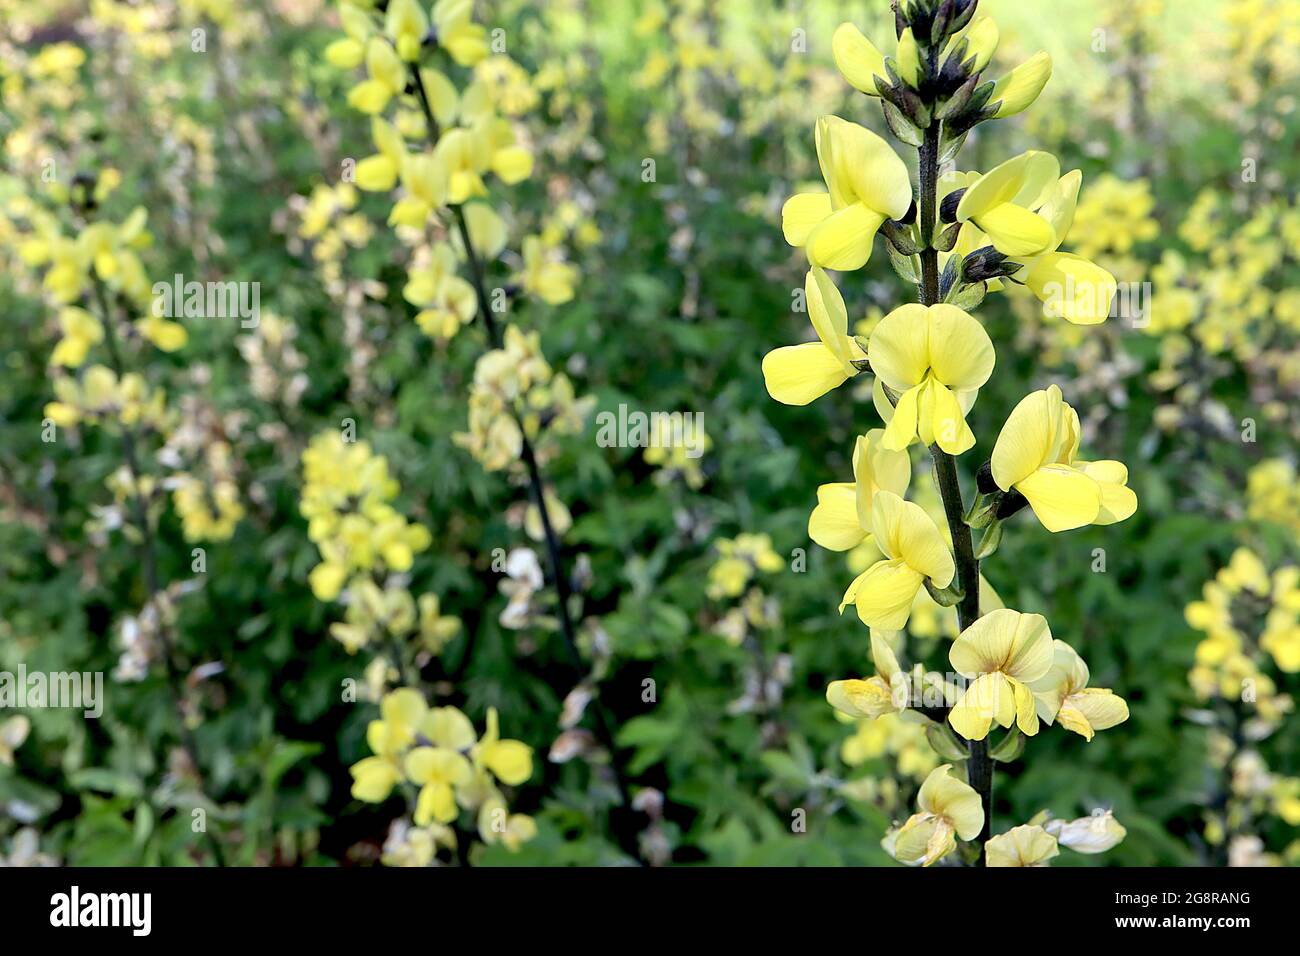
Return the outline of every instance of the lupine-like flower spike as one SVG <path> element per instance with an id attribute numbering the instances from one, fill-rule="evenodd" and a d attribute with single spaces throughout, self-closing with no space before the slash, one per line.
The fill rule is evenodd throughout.
<path id="1" fill-rule="evenodd" d="M 976 14 L 977 0 L 899 0 L 893 4 L 896 42 L 890 56 L 848 22 L 837 27 L 830 46 L 837 66 L 850 85 L 880 102 L 886 125 L 897 140 L 916 149 L 918 173 L 914 182 L 889 144 L 855 124 L 831 115 L 816 121 L 817 154 L 828 192 L 797 194 L 781 210 L 785 239 L 804 250 L 811 266 L 806 297 L 818 341 L 769 352 L 762 365 L 769 394 L 785 404 L 807 405 L 863 371 L 873 374 L 872 401 L 885 425 L 856 439 L 852 481 L 820 485 L 808 535 L 830 551 L 849 551 L 870 540 L 884 556 L 855 577 L 842 599 L 869 628 L 876 676 L 831 682 L 826 699 L 841 715 L 865 720 L 911 709 L 933 722 L 926 737 L 942 757 L 962 762 L 966 783 L 941 766 L 922 786 L 919 812 L 888 836 L 884 844 L 901 862 L 931 864 L 955 850 L 957 837 L 985 844 L 962 858 L 995 866 L 1045 865 L 1058 854 L 1058 835 L 1038 820 L 988 839 L 992 762 L 1014 760 L 1042 724 L 1058 724 L 1087 738 L 1128 718 L 1126 704 L 1108 690 L 1088 688 L 1088 669 L 1068 644 L 1054 642 L 1045 617 L 1004 607 L 984 580 L 978 562 L 996 552 L 1006 520 L 1027 504 L 1050 532 L 1122 521 L 1137 509 L 1121 462 L 1079 460 L 1080 422 L 1055 385 L 1022 399 L 998 436 L 990 462 L 977 475 L 978 498 L 966 509 L 955 459 L 977 443 L 967 419 L 996 365 L 994 344 L 973 311 L 989 292 L 1026 286 L 1043 304 L 1044 314 L 1082 326 L 1105 321 L 1117 288 L 1111 273 L 1063 248 L 1074 222 L 1082 177 L 1045 152 L 1031 149 L 984 172 L 950 169 L 968 132 L 980 123 L 1017 114 L 1035 102 L 1051 75 L 1051 57 L 1040 52 L 991 83 L 983 78 L 1000 44 L 997 24 Z M 845 300 L 822 270 L 853 271 L 868 262 L 877 231 L 885 238 L 897 274 L 915 285 L 919 302 L 890 310 L 871 330 L 864 357 L 848 332 Z M 939 605 L 956 606 L 960 632 L 949 650 L 950 665 L 970 683 L 962 690 L 918 663 L 914 675 L 903 674 L 886 635 L 906 627 L 922 586 Z M 911 483 L 909 448 L 918 443 L 929 448 L 947 534 L 920 505 L 903 499 Z M 1111 845 L 1123 832 L 1105 827 L 1089 847 Z M 996 744 L 987 741 L 995 724 L 1009 730 Z M 931 689 L 945 697 L 942 707 L 928 701 Z M 976 548 L 971 528 L 987 529 Z"/>

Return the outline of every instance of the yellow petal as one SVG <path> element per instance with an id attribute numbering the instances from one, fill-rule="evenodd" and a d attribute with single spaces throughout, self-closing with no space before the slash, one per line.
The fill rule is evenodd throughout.
<path id="1" fill-rule="evenodd" d="M 1100 513 L 1101 503 L 1101 487 L 1096 481 L 1075 468 L 1063 465 L 1046 465 L 1020 481 L 1015 487 L 1029 502 L 1035 514 L 1046 529 L 1054 533 L 1078 528 L 1093 523 Z"/>
<path id="2" fill-rule="evenodd" d="M 990 104 L 999 104 L 994 117 L 1001 118 L 1017 114 L 1025 109 L 1035 101 L 1050 78 L 1052 70 L 1052 62 L 1046 51 L 1041 51 L 1015 68 L 997 81 L 990 99 Z"/>
<path id="3" fill-rule="evenodd" d="M 984 823 L 984 815 L 979 794 L 968 784 L 950 774 L 952 764 L 944 764 L 932 771 L 923 783 L 918 796 L 918 807 L 922 810 L 944 818 L 950 823 L 962 840 L 970 840 L 979 835 Z"/>
<path id="4" fill-rule="evenodd" d="M 1007 491 L 1050 460 L 1055 446 L 1063 404 L 1059 388 L 1054 385 L 1046 389 L 1032 392 L 1020 401 L 1010 415 L 1000 433 L 991 457 L 992 477 L 1002 490 Z"/>
<path id="5" fill-rule="evenodd" d="M 1023 825 L 988 840 L 985 845 L 986 867 L 1029 867 L 1048 866 L 1047 861 L 1057 856 L 1059 852 L 1056 838 L 1039 825 Z"/>
<path id="6" fill-rule="evenodd" d="M 517 740 L 500 740 L 488 746 L 482 756 L 483 762 L 488 768 L 501 782 L 511 786 L 520 785 L 532 775 L 532 748 Z"/>
<path id="7" fill-rule="evenodd" d="M 853 271 L 861 268 L 870 259 L 874 237 L 886 217 L 861 203 L 855 203 L 833 213 L 812 230 L 808 237 L 806 251 L 811 264 L 838 271 Z"/>
<path id="8" fill-rule="evenodd" d="M 901 630 L 907 622 L 915 596 L 923 581 L 923 576 L 899 560 L 876 562 L 852 582 L 840 605 L 840 610 L 849 603 L 854 603 L 861 621 L 869 626 L 892 630 Z"/>
<path id="9" fill-rule="evenodd" d="M 803 247 L 813 229 L 832 214 L 830 195 L 826 193 L 804 193 L 793 195 L 782 207 L 782 224 L 784 237 L 788 244 L 795 247 Z"/>
<path id="10" fill-rule="evenodd" d="M 847 82 L 859 91 L 872 96 L 879 96 L 875 81 L 877 76 L 888 82 L 882 53 L 852 23 L 846 22 L 839 25 L 832 37 L 832 52 L 836 65 Z"/>
<path id="11" fill-rule="evenodd" d="M 963 631 L 950 649 L 949 660 L 955 670 L 967 677 L 998 670 L 1020 681 L 1028 683 L 1044 677 L 1053 664 L 1055 649 L 1048 623 L 1042 615 L 1021 612 L 1010 609 L 998 609 L 982 616 Z"/>
<path id="12" fill-rule="evenodd" d="M 1016 715 L 1013 685 L 1001 673 L 995 671 L 980 676 L 968 685 L 961 697 L 949 712 L 949 722 L 955 731 L 967 740 L 983 740 L 987 735 L 995 719 L 1003 727 L 1009 727 Z"/>
<path id="13" fill-rule="evenodd" d="M 868 345 L 868 354 L 872 369 L 879 378 L 892 389 L 900 392 L 920 384 L 930 366 L 930 336 L 929 313 L 925 306 L 913 303 L 896 308 L 879 321 L 872 331 Z"/>
<path id="14" fill-rule="evenodd" d="M 987 382 L 995 366 L 995 351 L 987 332 L 979 321 L 958 307 L 948 304 L 937 304 L 928 309 L 929 328 L 927 345 L 928 363 L 938 381 L 954 390 L 978 389 Z"/>
<path id="15" fill-rule="evenodd" d="M 818 504 L 809 517 L 808 530 L 809 536 L 819 545 L 832 551 L 847 551 L 859 545 L 868 534 L 859 521 L 857 506 L 857 486 L 853 483 L 833 483 L 821 485 L 817 492 Z"/>
<path id="16" fill-rule="evenodd" d="M 390 190 L 396 185 L 398 174 L 398 166 L 391 158 L 377 153 L 358 162 L 354 172 L 356 184 L 362 190 L 374 192 L 385 192 Z"/>
<path id="17" fill-rule="evenodd" d="M 909 389 L 899 396 L 898 403 L 894 407 L 883 434 L 882 444 L 885 449 L 905 454 L 906 449 L 917 436 L 917 428 L 920 411 L 919 405 L 921 393 L 925 386 L 919 385 Z"/>
<path id="18" fill-rule="evenodd" d="M 1126 721 L 1129 716 L 1129 709 L 1125 700 L 1107 689 L 1099 688 L 1086 688 L 1067 698 L 1066 703 L 1076 709 L 1095 732 L 1108 729 Z"/>
<path id="19" fill-rule="evenodd" d="M 888 557 L 901 560 L 921 576 L 930 578 L 937 587 L 948 587 L 955 574 L 955 567 L 951 553 L 933 519 L 917 504 L 905 501 L 895 494 L 881 490 L 873 499 L 872 527 L 877 545 Z"/>
<path id="20" fill-rule="evenodd" d="M 762 368 L 767 389 L 772 398 L 785 404 L 799 406 L 806 405 L 840 385 L 849 377 L 838 357 L 819 341 L 774 349 L 764 356 Z"/>
<path id="21" fill-rule="evenodd" d="M 975 221 L 979 227 L 987 233 L 996 250 L 1010 257 L 1034 256 L 1044 252 L 1054 244 L 1055 234 L 1050 224 L 1040 216 L 1008 201 L 981 213 Z"/>
<path id="22" fill-rule="evenodd" d="M 965 419 L 963 410 L 956 397 L 950 390 L 931 380 L 926 391 L 929 407 L 923 410 L 919 425 L 925 423 L 926 427 L 921 430 L 922 440 L 935 443 L 944 451 L 953 455 L 960 455 L 975 445 L 975 438 Z"/>
<path id="23" fill-rule="evenodd" d="M 1025 277 L 1025 283 L 1043 303 L 1046 315 L 1081 325 L 1092 325 L 1104 322 L 1108 316 L 1117 288 L 1117 282 L 1108 271 L 1088 260 L 1076 255 L 1054 252 L 1037 257 Z"/>
<path id="24" fill-rule="evenodd" d="M 826 696 L 827 701 L 835 710 L 848 716 L 860 719 L 877 717 L 898 711 L 890 687 L 887 682 L 877 677 L 866 680 L 857 679 L 834 681 L 827 687 Z"/>
<path id="25" fill-rule="evenodd" d="M 1123 521 L 1135 513 L 1137 506 L 1136 494 L 1127 487 L 1128 471 L 1122 462 L 1110 460 L 1103 460 L 1094 462 L 1076 462 L 1075 466 L 1099 483 L 1101 491 L 1101 507 L 1094 524 L 1107 525 Z"/>
<path id="26" fill-rule="evenodd" d="M 856 373 L 850 363 L 850 349 L 847 312 L 843 299 L 837 287 L 824 270 L 814 266 L 808 271 L 805 281 L 805 296 L 810 319 L 820 340 L 841 362 L 847 375 Z"/>

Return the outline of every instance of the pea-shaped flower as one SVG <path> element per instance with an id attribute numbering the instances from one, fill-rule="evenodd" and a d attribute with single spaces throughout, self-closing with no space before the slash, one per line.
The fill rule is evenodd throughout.
<path id="1" fill-rule="evenodd" d="M 766 387 L 773 398 L 785 404 L 801 406 L 806 405 L 859 373 L 853 362 L 867 358 L 854 338 L 849 335 L 847 312 L 843 299 L 834 283 L 822 269 L 814 267 L 806 274 L 805 299 L 810 319 L 819 341 L 774 349 L 764 357 L 762 366 Z"/>
<path id="2" fill-rule="evenodd" d="M 1074 170 L 1060 177 L 1044 194 L 1042 204 L 1034 211 L 1052 225 L 1055 239 L 1043 253 L 1025 260 L 1025 268 L 1018 276 L 1043 304 L 1048 315 L 1083 325 L 1099 324 L 1107 318 L 1118 286 L 1114 276 L 1104 268 L 1079 255 L 1059 251 L 1073 224 L 1082 177 L 1080 170 Z"/>
<path id="3" fill-rule="evenodd" d="M 965 420 L 965 412 L 973 405 L 979 388 L 987 382 L 995 363 L 995 352 L 989 336 L 978 321 L 956 306 L 907 304 L 894 310 L 877 324 L 870 337 L 868 354 L 872 368 L 881 382 L 898 396 L 882 440 L 885 448 L 902 451 L 918 436 L 926 445 L 937 443 L 945 452 L 958 455 L 973 446 L 975 439 Z"/>
<path id="4" fill-rule="evenodd" d="M 921 507 L 889 491 L 881 490 L 874 495 L 872 503 L 872 532 L 875 544 L 886 557 L 871 566 L 851 583 L 839 606 L 841 612 L 850 602 L 855 605 L 861 621 L 868 626 L 900 631 L 906 624 L 916 595 L 927 578 L 938 588 L 948 587 L 955 574 L 955 565 L 948 547 L 935 523 Z"/>
<path id="5" fill-rule="evenodd" d="M 973 222 L 987 235 L 997 251 L 1012 258 L 1038 255 L 1048 250 L 1056 241 L 1055 229 L 1047 219 L 1033 211 L 1041 206 L 1048 190 L 1056 185 L 1060 175 L 1059 162 L 1048 152 L 1030 150 L 1005 162 L 982 176 L 966 189 L 957 208 L 957 220 L 962 223 Z"/>
<path id="6" fill-rule="evenodd" d="M 1126 721 L 1129 715 L 1127 703 L 1107 688 L 1088 688 L 1090 676 L 1088 666 L 1073 648 L 1058 639 L 1054 644 L 1054 656 L 1051 669 L 1031 687 L 1037 701 L 1037 710 L 1041 719 L 1049 725 L 1055 722 L 1091 741 L 1097 731 L 1108 729 Z"/>
<path id="7" fill-rule="evenodd" d="M 913 814 L 897 831 L 886 837 L 886 846 L 899 862 L 928 866 L 951 852 L 956 846 L 956 837 L 968 841 L 976 838 L 984 826 L 984 814 L 979 794 L 965 782 L 951 775 L 952 764 L 944 764 L 932 771 L 923 783 L 918 796 L 919 813 Z"/>
<path id="8" fill-rule="evenodd" d="M 872 502 L 877 491 L 887 490 L 901 497 L 906 492 L 911 476 L 911 464 L 906 452 L 883 448 L 883 429 L 874 429 L 856 439 L 853 460 L 854 481 L 823 484 L 817 490 L 818 504 L 809 517 L 808 534 L 819 545 L 833 551 L 847 551 L 861 544 L 871 533 Z"/>
<path id="9" fill-rule="evenodd" d="M 1059 854 L 1058 840 L 1041 826 L 1033 824 L 1018 826 L 987 841 L 985 845 L 986 867 L 1045 867 L 1051 865 L 1047 862 Z"/>
<path id="10" fill-rule="evenodd" d="M 886 220 L 904 217 L 913 200 L 907 167 L 886 141 L 863 127 L 832 115 L 819 118 L 815 131 L 816 147 L 821 171 L 829 193 L 799 193 L 786 202 L 782 211 L 784 236 L 791 245 L 805 248 L 810 263 L 829 269 L 845 271 L 860 269 L 869 259 L 875 234 Z"/>
<path id="11" fill-rule="evenodd" d="M 969 740 L 983 740 L 995 720 L 1001 727 L 1010 727 L 1014 722 L 1025 735 L 1035 735 L 1039 728 L 1035 699 L 1029 684 L 1040 679 L 1048 672 L 1053 660 L 1052 638 L 1046 619 L 1040 615 L 1023 613 L 1009 609 L 998 609 L 980 618 L 963 631 L 950 649 L 949 660 L 955 670 L 972 681 L 949 713 L 949 722 L 956 731 Z"/>
<path id="12" fill-rule="evenodd" d="M 892 650 L 881 634 L 873 632 L 871 636 L 871 655 L 877 674 L 869 678 L 833 681 L 827 688 L 826 701 L 837 711 L 854 718 L 874 718 L 903 710 L 907 706 L 905 677 Z"/>
<path id="13" fill-rule="evenodd" d="M 1053 385 L 1024 397 L 1012 412 L 999 435 L 992 454 L 991 469 L 995 484 L 1004 491 L 1016 490 L 1023 495 L 1044 527 L 1055 533 L 1092 524 L 1105 525 L 1125 520 L 1136 511 L 1137 497 L 1127 486 L 1128 470 L 1121 462 L 1112 460 L 1089 462 L 1078 459 L 1080 428 L 1077 412 L 1063 400 L 1059 387 Z"/>

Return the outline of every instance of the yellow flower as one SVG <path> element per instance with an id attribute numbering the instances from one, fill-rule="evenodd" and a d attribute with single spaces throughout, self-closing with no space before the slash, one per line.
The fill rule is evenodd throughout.
<path id="1" fill-rule="evenodd" d="M 1107 319 L 1117 288 L 1116 280 L 1111 273 L 1082 256 L 1058 251 L 1073 226 L 1082 174 L 1075 170 L 1060 177 L 1055 184 L 1046 190 L 1035 212 L 1052 226 L 1055 238 L 1045 251 L 1027 259 L 1020 278 L 1044 305 L 1046 314 L 1082 325 L 1099 324 Z"/>
<path id="2" fill-rule="evenodd" d="M 395 151 L 392 156 L 400 163 L 401 182 L 406 194 L 392 209 L 388 221 L 388 225 L 403 225 L 419 229 L 445 203 L 448 189 L 448 172 L 435 153 L 407 154 L 398 158 Z M 399 141 L 389 144 L 389 149 L 399 145 Z"/>
<path id="3" fill-rule="evenodd" d="M 805 298 L 810 318 L 819 341 L 774 349 L 764 356 L 762 368 L 768 393 L 776 400 L 789 405 L 805 406 L 859 373 L 853 362 L 864 360 L 867 356 L 848 331 L 847 309 L 837 287 L 823 270 L 815 266 L 805 276 Z"/>
<path id="4" fill-rule="evenodd" d="M 1057 839 L 1039 825 L 1021 825 L 988 840 L 985 844 L 985 858 L 987 867 L 1044 867 L 1049 865 L 1047 861 L 1059 855 Z"/>
<path id="5" fill-rule="evenodd" d="M 1124 520 L 1136 512 L 1137 497 L 1127 486 L 1128 470 L 1121 462 L 1110 460 L 1088 462 L 1077 459 L 1080 427 L 1076 411 L 1062 399 L 1060 389 L 1054 385 L 1026 396 L 1011 413 L 996 442 L 991 459 L 992 478 L 1003 491 L 1017 490 L 1027 499 L 1036 516 L 1049 531 L 1058 532 L 1091 524 L 1106 525 Z"/>
<path id="6" fill-rule="evenodd" d="M 1036 100 L 1050 78 L 1052 71 L 1051 58 L 1045 51 L 1041 51 L 996 81 L 989 102 L 997 106 L 994 118 L 1003 118 L 1022 112 Z"/>
<path id="7" fill-rule="evenodd" d="M 392 40 L 401 59 L 408 62 L 414 62 L 418 60 L 421 45 L 428 30 L 428 21 L 423 9 L 417 0 L 392 0 L 388 7 L 385 19 L 385 33 Z"/>
<path id="8" fill-rule="evenodd" d="M 341 25 L 347 35 L 334 41 L 327 46 L 324 52 L 325 60 L 340 70 L 352 70 L 364 62 L 366 51 L 366 42 L 373 31 L 371 21 L 364 11 L 349 3 L 340 3 L 338 11 Z"/>
<path id="9" fill-rule="evenodd" d="M 961 736 L 973 740 L 985 739 L 994 721 L 1003 727 L 1010 727 L 1014 721 L 1025 735 L 1035 735 L 1039 728 L 1034 695 L 1028 685 L 1046 675 L 1053 661 L 1052 639 L 1046 618 L 1036 614 L 1026 614 L 1010 609 L 999 609 L 983 616 L 964 630 L 951 647 L 948 659 L 955 670 L 972 681 L 949 713 L 949 722 Z"/>
<path id="10" fill-rule="evenodd" d="M 489 145 L 484 139 L 463 128 L 454 128 L 443 134 L 436 147 L 435 154 L 447 170 L 448 180 L 447 201 L 455 206 L 473 197 L 488 195 L 481 174 L 490 167 L 491 157 Z"/>
<path id="11" fill-rule="evenodd" d="M 975 59 L 970 70 L 974 73 L 982 72 L 987 66 L 997 49 L 1000 37 L 999 30 L 995 22 L 989 17 L 980 17 L 969 26 L 964 33 L 953 39 L 951 46 L 954 47 L 964 39 L 969 43 L 966 50 L 966 60 Z"/>
<path id="12" fill-rule="evenodd" d="M 62 337 L 51 354 L 50 360 L 51 364 L 71 368 L 80 367 L 85 361 L 92 346 L 103 340 L 104 331 L 98 320 L 88 312 L 78 307 L 68 306 L 59 311 L 59 321 Z"/>
<path id="13" fill-rule="evenodd" d="M 1049 725 L 1057 721 L 1065 728 L 1079 734 L 1090 742 L 1096 732 L 1118 725 L 1128 719 L 1129 713 L 1126 702 L 1108 689 L 1088 688 L 1089 670 L 1082 658 L 1065 642 L 1057 640 L 1054 644 L 1054 656 L 1050 670 L 1032 685 L 1039 716 Z"/>
<path id="14" fill-rule="evenodd" d="M 385 109 L 392 97 L 402 95 L 406 85 L 406 68 L 390 43 L 381 37 L 373 36 L 368 39 L 366 50 L 366 64 L 369 78 L 356 86 L 348 93 L 348 103 L 361 112 L 371 115 L 379 114 Z"/>
<path id="15" fill-rule="evenodd" d="M 937 588 L 947 588 L 956 573 L 953 558 L 939 530 L 926 512 L 919 506 L 889 491 L 881 490 L 874 495 L 872 505 L 872 532 L 875 543 L 885 557 L 871 566 L 851 583 L 839 606 L 841 613 L 847 604 L 854 603 L 861 621 L 871 627 L 899 630 L 905 626 L 915 597 L 928 577 Z"/>
<path id="16" fill-rule="evenodd" d="M 1043 216 L 1031 211 L 1041 206 L 1049 190 L 1057 185 L 1060 175 L 1058 160 L 1049 153 L 1031 150 L 1004 162 L 982 176 L 967 188 L 958 205 L 957 220 L 962 223 L 973 222 L 989 237 L 996 250 L 1010 257 L 1035 256 L 1048 251 L 1057 240 L 1052 224 Z"/>
<path id="17" fill-rule="evenodd" d="M 471 21 L 473 5 L 472 0 L 439 0 L 432 12 L 438 45 L 448 51 L 454 61 L 462 66 L 474 66 L 489 54 L 486 31 L 482 26 Z"/>
<path id="18" fill-rule="evenodd" d="M 922 785 L 918 798 L 919 812 L 912 815 L 900 829 L 886 838 L 886 847 L 899 862 L 929 866 L 955 849 L 957 838 L 967 841 L 975 839 L 983 828 L 984 814 L 979 794 L 966 783 L 950 775 L 952 764 L 944 764 L 932 771 Z"/>
<path id="19" fill-rule="evenodd" d="M 905 677 L 899 666 L 894 652 L 880 634 L 873 632 L 871 636 L 871 656 L 877 675 L 864 679 L 836 680 L 827 686 L 826 701 L 837 711 L 853 718 L 874 718 L 905 709 L 907 704 Z"/>
<path id="20" fill-rule="evenodd" d="M 987 382 L 995 365 L 995 353 L 989 336 L 978 321 L 956 306 L 907 304 L 894 310 L 877 324 L 870 337 L 867 355 L 879 380 L 899 395 L 883 437 L 883 447 L 902 452 L 918 436 L 925 445 L 936 443 L 949 454 L 960 454 L 974 445 L 975 439 L 965 420 L 965 412 L 973 405 L 979 388 Z"/>
<path id="21" fill-rule="evenodd" d="M 818 504 L 809 517 L 808 530 L 810 538 L 823 547 L 835 551 L 846 551 L 858 546 L 871 533 L 872 501 L 877 491 L 887 490 L 901 497 L 905 494 L 911 478 L 911 464 L 906 452 L 890 450 L 882 446 L 883 430 L 876 429 L 856 438 L 853 461 L 854 482 L 831 483 L 822 485 L 817 490 Z"/>
<path id="22" fill-rule="evenodd" d="M 822 175 L 829 192 L 797 194 L 785 203 L 782 211 L 784 238 L 793 246 L 806 248 L 810 264 L 841 271 L 859 270 L 869 259 L 875 234 L 886 219 L 899 219 L 907 213 L 913 198 L 907 167 L 886 141 L 860 126 L 832 115 L 819 118 L 814 136 Z"/>
<path id="23" fill-rule="evenodd" d="M 884 64 L 884 55 L 852 23 L 843 22 L 835 31 L 832 37 L 832 53 L 837 66 L 847 82 L 861 92 L 871 96 L 879 96 L 876 84 L 877 77 L 885 84 L 890 83 Z"/>
<path id="24" fill-rule="evenodd" d="M 466 757 L 454 750 L 444 747 L 421 746 L 412 749 L 405 759 L 404 766 L 406 777 L 413 783 L 421 787 L 414 815 L 416 826 L 425 826 L 433 822 L 446 824 L 456 819 L 458 812 L 455 797 L 455 788 L 469 783 L 472 778 L 472 768 Z"/>
<path id="25" fill-rule="evenodd" d="M 522 249 L 524 269 L 519 278 L 524 289 L 540 298 L 549 305 L 559 305 L 570 301 L 574 295 L 574 287 L 578 277 L 578 270 L 566 262 L 553 260 L 538 236 L 528 236 L 523 240 Z"/>
<path id="26" fill-rule="evenodd" d="M 532 748 L 518 740 L 499 739 L 499 720 L 496 708 L 489 708 L 487 712 L 486 732 L 470 753 L 476 766 L 486 768 L 502 783 L 512 786 L 521 784 L 532 775 Z"/>
<path id="27" fill-rule="evenodd" d="M 379 152 L 358 162 L 354 171 L 357 187 L 365 191 L 386 192 L 393 188 L 406 160 L 407 150 L 401 135 L 391 124 L 378 116 L 372 119 L 372 136 Z"/>

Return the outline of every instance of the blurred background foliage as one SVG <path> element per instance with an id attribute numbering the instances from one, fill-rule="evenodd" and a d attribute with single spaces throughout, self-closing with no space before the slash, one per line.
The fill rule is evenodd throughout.
<path id="1" fill-rule="evenodd" d="M 505 191 L 512 233 L 543 233 L 582 270 L 572 302 L 528 305 L 510 316 L 601 410 L 700 411 L 712 446 L 698 462 L 651 461 L 640 449 L 598 447 L 594 425 L 562 441 L 546 470 L 573 519 L 564 546 L 578 577 L 583 644 L 618 741 L 613 760 L 638 800 L 609 813 L 618 795 L 596 760 L 566 760 L 560 713 L 573 683 L 557 633 L 540 621 L 505 627 L 500 555 L 526 546 L 523 489 L 479 468 L 457 443 L 482 331 L 473 325 L 446 342 L 425 336 L 400 294 L 404 273 L 378 197 L 331 207 L 342 165 L 366 139 L 367 121 L 345 102 L 350 80 L 321 56 L 339 31 L 333 10 L 311 0 L 3 3 L 0 199 L 0 356 L 0 669 L 105 671 L 107 695 L 100 721 L 66 710 L 32 709 L 0 754 L 0 856 L 13 863 L 178 864 L 209 859 L 189 827 L 196 782 L 174 745 L 176 716 L 161 674 L 118 680 L 125 635 L 147 602 L 135 546 L 113 523 L 120 445 L 112 433 L 78 426 L 41 440 L 59 326 L 21 252 L 21 203 L 51 195 L 41 170 L 121 179 L 104 202 L 118 221 L 143 204 L 155 240 L 142 254 L 150 277 L 258 281 L 269 322 L 252 334 L 235 323 L 189 321 L 184 349 L 150 353 L 146 375 L 200 436 L 184 474 L 212 483 L 211 443 L 225 444 L 243 513 L 228 540 L 208 542 L 201 576 L 176 507 L 160 512 L 160 579 L 192 586 L 175 600 L 187 715 L 203 765 L 211 825 L 238 864 L 319 865 L 374 863 L 401 806 L 353 800 L 347 767 L 363 756 L 375 695 L 341 704 L 343 681 L 376 682 L 328 631 L 340 609 L 315 599 L 306 577 L 318 558 L 299 512 L 302 452 L 312 436 L 349 418 L 400 484 L 398 510 L 433 533 L 408 578 L 463 625 L 440 655 L 420 665 L 431 696 L 462 708 L 478 726 L 493 705 L 507 734 L 537 748 L 536 772 L 511 799 L 540 829 L 520 850 L 476 847 L 477 863 L 888 864 L 880 839 L 936 762 L 917 726 L 890 719 L 857 728 L 837 719 L 822 697 L 828 680 L 868 671 L 866 628 L 837 612 L 845 559 L 812 546 L 805 527 L 818 484 L 848 475 L 854 436 L 877 425 L 868 380 L 805 409 L 769 401 L 758 366 L 765 351 L 807 335 L 807 318 L 791 309 L 805 263 L 780 237 L 780 204 L 817 173 L 811 123 L 829 111 L 881 131 L 880 114 L 841 80 L 830 58 L 830 33 L 846 18 L 882 43 L 893 27 L 883 2 L 477 2 L 479 20 L 506 33 L 508 61 L 523 69 L 514 116 L 536 157 L 532 179 Z M 1032 296 L 991 297 L 978 311 L 998 348 L 998 370 L 971 417 L 982 462 L 1005 415 L 1026 392 L 1056 382 L 1082 414 L 1086 449 L 1127 462 L 1141 507 L 1128 523 L 1051 537 L 1029 520 L 1014 521 L 986 575 L 1007 605 L 1041 614 L 1090 661 L 1094 683 L 1125 695 L 1132 719 L 1095 740 L 1044 732 L 996 776 L 994 833 L 1046 809 L 1068 819 L 1112 807 L 1129 837 L 1103 859 L 1116 866 L 1297 861 L 1300 755 L 1287 705 L 1263 718 L 1222 662 L 1250 657 L 1283 699 L 1297 687 L 1293 622 L 1261 646 L 1269 606 L 1293 582 L 1242 606 L 1245 571 L 1209 600 L 1228 618 L 1186 610 L 1241 548 L 1272 574 L 1296 562 L 1300 507 L 1296 478 L 1300 225 L 1296 200 L 1300 3 L 1241 0 L 1022 3 L 981 0 L 1000 25 L 1007 63 L 1047 48 L 1055 74 L 1034 111 L 970 137 L 962 169 L 1033 146 L 1085 173 L 1072 243 L 1127 283 L 1152 283 L 1146 311 L 1083 330 L 1044 318 Z M 901 287 L 882 253 L 843 292 L 860 331 L 899 303 Z M 913 616 L 908 655 L 941 667 L 948 619 L 937 611 Z M 1198 652 L 1227 631 L 1240 637 L 1227 653 Z M 205 30 L 206 51 L 191 52 L 192 30 Z M 741 565 L 722 561 L 740 534 Z M 1067 854 L 1060 866 L 1103 862 Z"/>

